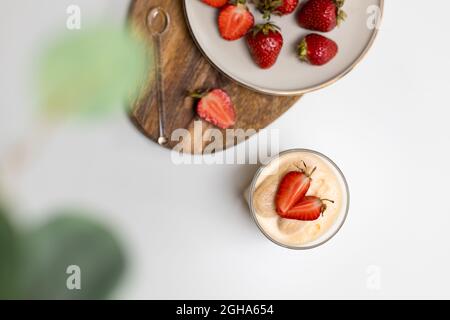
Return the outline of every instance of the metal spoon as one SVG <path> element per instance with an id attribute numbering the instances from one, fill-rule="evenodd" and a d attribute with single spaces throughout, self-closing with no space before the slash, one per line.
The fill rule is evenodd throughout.
<path id="1" fill-rule="evenodd" d="M 162 35 L 169 29 L 170 23 L 170 15 L 161 7 L 155 7 L 148 12 L 147 19 L 147 26 L 152 36 L 154 45 L 155 57 L 155 74 L 156 80 L 157 98 L 159 117 L 159 134 L 158 143 L 161 145 L 165 145 L 168 141 L 165 130 L 165 96 L 163 78 L 161 39 Z"/>

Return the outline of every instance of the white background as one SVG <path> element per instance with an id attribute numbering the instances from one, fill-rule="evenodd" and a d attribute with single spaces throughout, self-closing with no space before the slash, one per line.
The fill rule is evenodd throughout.
<path id="1" fill-rule="evenodd" d="M 351 190 L 352 202 L 349 217 L 341 232 L 330 242 L 319 248 L 304 252 L 291 251 L 275 246 L 262 235 L 252 221 L 241 194 L 256 170 L 256 166 L 176 166 L 171 163 L 169 152 L 148 141 L 135 130 L 123 115 L 94 126 L 70 124 L 61 127 L 37 149 L 32 160 L 24 170 L 7 179 L 8 187 L 22 213 L 16 218 L 26 223 L 40 221 L 49 209 L 73 203 L 104 212 L 97 217 L 116 230 L 128 248 L 131 265 L 122 285 L 114 296 L 118 298 L 240 298 L 263 299 L 358 298 L 449 298 L 450 267 L 449 150 L 450 132 L 448 15 L 450 2 L 439 0 L 439 6 L 419 1 L 387 0 L 381 33 L 369 55 L 350 75 L 331 87 L 308 95 L 269 128 L 281 129 L 281 149 L 302 147 L 321 151 L 336 161 L 347 177 Z M 27 133 L 31 126 L 30 107 L 34 105 L 30 92 L 29 71 L 37 49 L 52 34 L 65 27 L 67 4 L 80 4 L 84 18 L 83 23 L 91 23 L 100 18 L 124 19 L 128 4 L 127 0 L 17 1 L 2 1 L 0 13 L 0 151 Z M 377 290 L 367 285 L 371 269 L 380 271 L 380 286 Z"/>

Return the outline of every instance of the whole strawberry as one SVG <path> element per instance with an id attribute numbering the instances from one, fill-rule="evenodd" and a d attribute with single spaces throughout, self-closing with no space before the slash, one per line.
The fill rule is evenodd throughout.
<path id="1" fill-rule="evenodd" d="M 201 1 L 208 5 L 217 8 L 219 8 L 223 6 L 228 3 L 228 0 L 203 0 Z"/>
<path id="2" fill-rule="evenodd" d="M 298 5 L 299 0 L 254 0 L 254 2 L 259 11 L 263 14 L 265 19 L 270 19 L 270 14 L 274 14 L 282 16 L 294 12 Z"/>
<path id="3" fill-rule="evenodd" d="M 250 52 L 256 64 L 263 69 L 267 69 L 273 66 L 276 62 L 283 46 L 283 38 L 278 27 L 271 23 L 257 25 L 247 34 L 246 39 Z"/>
<path id="4" fill-rule="evenodd" d="M 309 64 L 320 66 L 325 64 L 332 60 L 338 53 L 338 45 L 332 40 L 328 38 L 318 34 L 309 34 L 303 39 L 299 45 L 298 50 L 299 57 L 303 61 L 311 63 Z"/>
<path id="5" fill-rule="evenodd" d="M 300 26 L 306 29 L 324 32 L 328 32 L 332 30 L 346 19 L 347 15 L 341 8 L 343 7 L 345 0 L 310 0 L 304 4 L 298 13 L 297 20 Z"/>
<path id="6" fill-rule="evenodd" d="M 218 22 L 219 31 L 222 37 L 226 40 L 231 41 L 239 39 L 245 36 L 245 35 L 254 25 L 254 16 L 249 10 L 246 4 L 246 0 L 235 0 L 221 8 L 219 13 Z"/>

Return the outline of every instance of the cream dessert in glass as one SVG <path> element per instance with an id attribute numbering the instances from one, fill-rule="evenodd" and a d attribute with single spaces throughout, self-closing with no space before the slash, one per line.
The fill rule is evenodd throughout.
<path id="1" fill-rule="evenodd" d="M 328 241 L 339 231 L 345 221 L 349 207 L 349 189 L 344 176 L 341 171 L 329 158 L 318 152 L 304 149 L 296 149 L 283 152 L 274 158 L 266 165 L 260 168 L 256 174 L 249 189 L 248 198 L 253 217 L 258 226 L 265 236 L 278 245 L 292 249 L 308 249 L 316 247 Z M 293 208 L 286 212 L 281 212 L 279 204 L 280 184 L 286 180 L 288 174 L 296 176 L 302 175 L 304 179 L 309 181 L 306 187 L 306 194 L 301 195 L 296 205 L 289 203 Z"/>

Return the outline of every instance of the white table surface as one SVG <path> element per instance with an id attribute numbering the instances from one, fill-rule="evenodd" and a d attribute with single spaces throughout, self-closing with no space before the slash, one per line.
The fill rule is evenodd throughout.
<path id="1" fill-rule="evenodd" d="M 23 172 L 9 179 L 9 189 L 22 212 L 18 218 L 26 223 L 39 220 L 52 208 L 73 203 L 101 211 L 98 218 L 116 230 L 128 248 L 131 264 L 123 284 L 114 295 L 118 298 L 235 298 L 264 299 L 355 298 L 449 298 L 450 271 L 450 219 L 449 196 L 450 128 L 449 77 L 450 68 L 447 13 L 450 9 L 450 3 L 441 0 L 439 10 L 420 1 L 387 0 L 381 33 L 369 55 L 350 75 L 331 87 L 308 95 L 269 128 L 280 129 L 281 149 L 301 147 L 321 151 L 336 161 L 347 177 L 351 190 L 352 200 L 349 218 L 341 231 L 332 241 L 317 249 L 302 252 L 290 251 L 274 245 L 261 234 L 252 220 L 241 194 L 256 170 L 255 166 L 236 165 L 220 166 L 176 166 L 171 163 L 169 152 L 148 141 L 136 131 L 124 116 L 114 117 L 95 125 L 64 124 L 35 154 L 33 160 Z M 39 44 L 65 26 L 66 9 L 69 4 L 81 5 L 84 23 L 94 22 L 99 18 L 124 19 L 128 0 L 28 0 L 2 2 L 0 13 L 0 129 L 0 151 L 26 133 L 33 119 L 30 112 L 33 103 L 28 72 Z"/>

